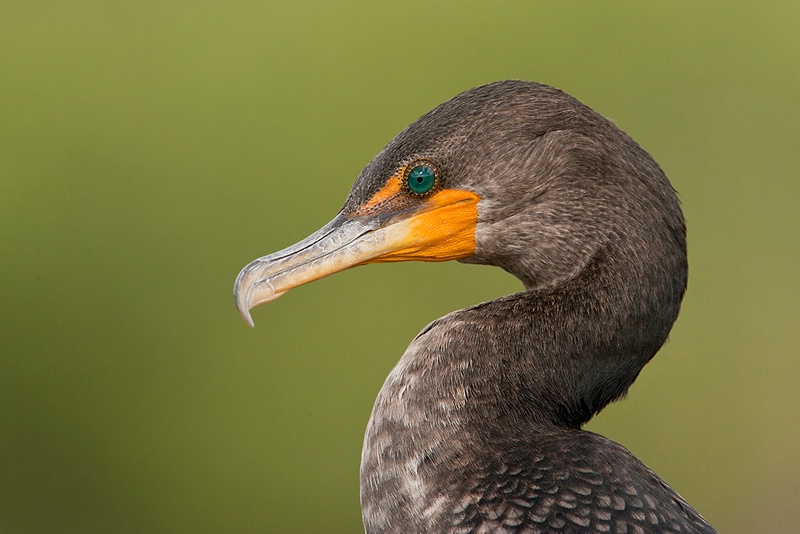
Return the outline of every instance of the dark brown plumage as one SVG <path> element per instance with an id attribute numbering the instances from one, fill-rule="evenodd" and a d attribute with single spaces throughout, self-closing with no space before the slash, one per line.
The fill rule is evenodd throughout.
<path id="1" fill-rule="evenodd" d="M 235 292 L 240 311 L 249 321 L 249 309 L 295 286 L 355 264 L 410 259 L 449 259 L 500 266 L 521 280 L 526 290 L 450 314 L 430 324 L 415 338 L 380 390 L 366 433 L 361 470 L 362 509 L 366 532 L 501 532 L 715 532 L 694 509 L 621 445 L 579 428 L 610 402 L 621 397 L 666 339 L 677 316 L 688 277 L 684 221 L 676 195 L 659 166 L 643 149 L 612 123 L 561 91 L 536 83 L 507 80 L 472 89 L 439 106 L 400 133 L 361 173 L 336 220 L 296 247 L 253 261 L 238 277 Z M 418 225 L 407 231 L 406 222 L 427 219 L 444 225 L 461 216 L 467 221 L 473 196 L 478 210 L 467 234 L 443 239 L 435 224 Z M 428 165 L 434 186 L 407 183 L 410 168 L 420 169 Z M 398 227 L 402 229 L 403 243 L 385 252 Z M 456 195 L 440 218 L 433 219 L 447 194 Z"/>

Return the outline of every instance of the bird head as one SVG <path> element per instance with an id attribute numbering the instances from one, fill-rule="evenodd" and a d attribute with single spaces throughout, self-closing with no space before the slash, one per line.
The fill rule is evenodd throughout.
<path id="1" fill-rule="evenodd" d="M 239 273 L 233 293 L 239 313 L 252 326 L 251 309 L 295 287 L 348 268 L 369 263 L 405 261 L 457 261 L 498 265 L 518 277 L 528 289 L 559 285 L 581 271 L 604 246 L 615 244 L 617 252 L 639 270 L 658 263 L 671 251 L 683 249 L 683 283 L 685 287 L 685 249 L 683 219 L 674 192 L 654 160 L 616 126 L 570 96 L 554 88 L 530 82 L 503 81 L 468 90 L 432 110 L 397 135 L 361 172 L 338 215 L 328 224 L 304 240 L 281 251 L 254 260 Z"/>

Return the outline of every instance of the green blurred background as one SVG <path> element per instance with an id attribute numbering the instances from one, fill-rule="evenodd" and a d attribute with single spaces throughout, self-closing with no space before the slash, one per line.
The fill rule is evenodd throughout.
<path id="1" fill-rule="evenodd" d="M 665 2 L 661 3 L 417 2 L 52 2 L 4 0 L 0 5 L 0 525 L 1 533 L 359 532 L 358 471 L 363 433 L 376 391 L 413 336 L 431 320 L 451 310 L 520 289 L 519 283 L 498 269 L 452 264 L 400 264 L 358 268 L 304 287 L 254 312 L 255 330 L 245 326 L 230 298 L 234 277 L 248 261 L 303 238 L 336 214 L 358 172 L 400 129 L 437 104 L 470 87 L 506 77 L 537 80 L 562 88 L 613 119 L 656 157 L 681 195 L 690 231 L 690 288 L 670 342 L 643 372 L 626 401 L 613 405 L 588 426 L 628 446 L 724 533 L 795 532 L 800 490 L 800 318 L 798 311 L 800 244 L 800 3 Z"/>

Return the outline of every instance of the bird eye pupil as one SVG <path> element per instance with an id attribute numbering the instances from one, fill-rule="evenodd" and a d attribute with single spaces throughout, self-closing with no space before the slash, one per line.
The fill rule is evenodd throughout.
<path id="1" fill-rule="evenodd" d="M 432 190 L 435 184 L 436 176 L 434 169 L 428 165 L 417 165 L 411 169 L 408 175 L 407 181 L 409 189 L 416 194 L 425 194 Z"/>

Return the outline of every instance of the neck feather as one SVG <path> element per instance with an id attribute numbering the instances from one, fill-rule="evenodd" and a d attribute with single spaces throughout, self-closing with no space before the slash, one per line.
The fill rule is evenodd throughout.
<path id="1" fill-rule="evenodd" d="M 617 276 L 610 253 L 601 252 L 573 279 L 556 287 L 528 290 L 455 312 L 432 323 L 416 337 L 387 379 L 376 401 L 365 438 L 362 460 L 362 504 L 365 520 L 380 524 L 382 511 L 404 506 L 420 508 L 412 511 L 421 518 L 436 499 L 426 494 L 425 473 L 456 469 L 460 462 L 474 462 L 482 444 L 492 442 L 502 448 L 505 444 L 528 440 L 539 434 L 578 428 L 609 403 L 623 395 L 664 341 L 677 315 L 686 277 L 660 284 L 634 277 L 624 280 Z"/>

